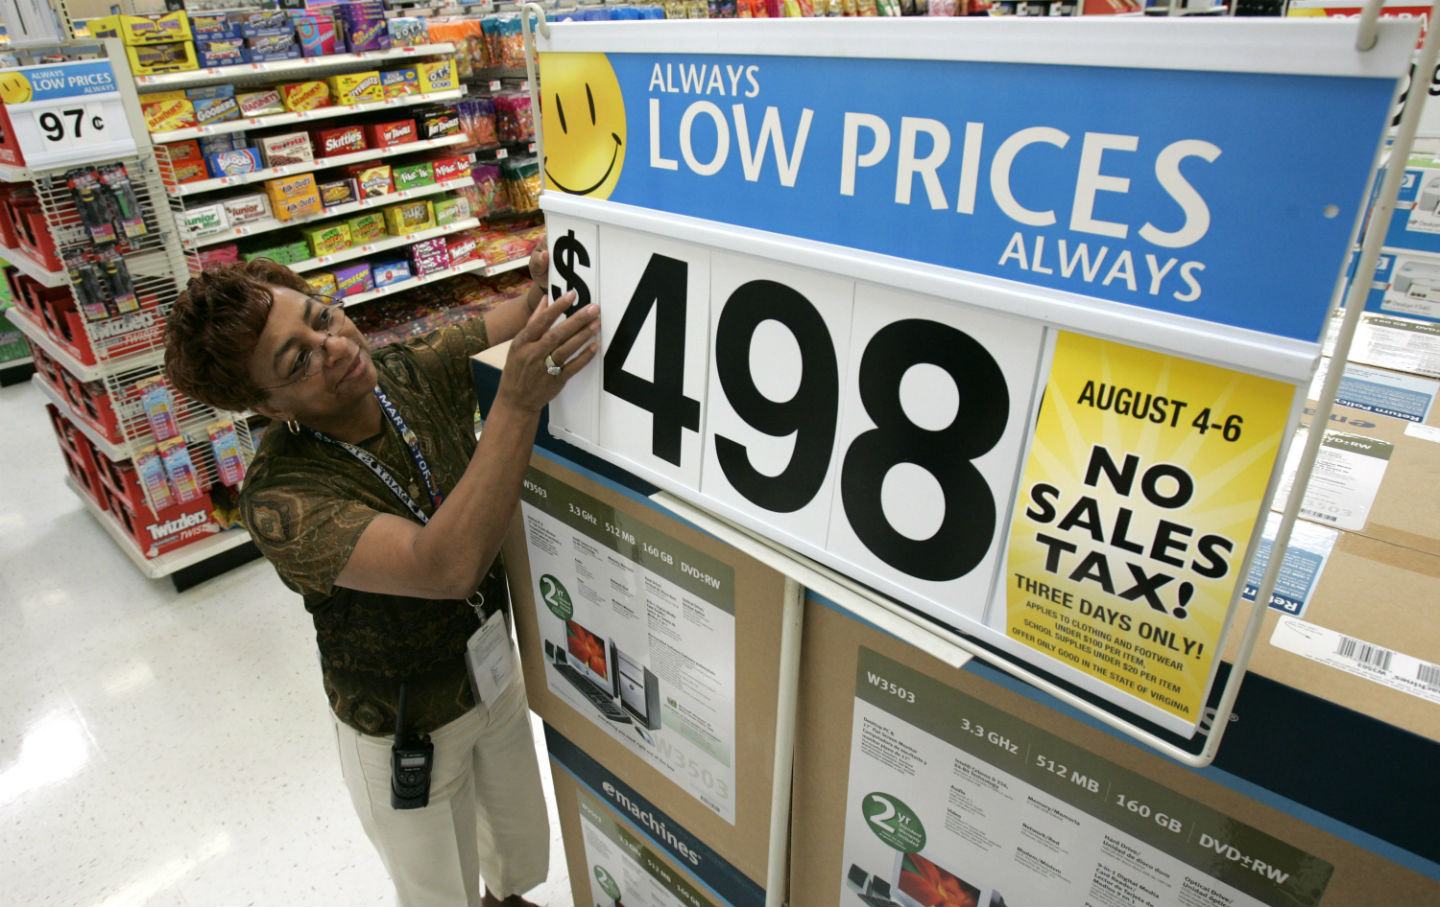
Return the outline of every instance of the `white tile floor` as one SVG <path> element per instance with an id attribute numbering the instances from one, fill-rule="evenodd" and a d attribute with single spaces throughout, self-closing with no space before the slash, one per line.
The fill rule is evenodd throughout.
<path id="1" fill-rule="evenodd" d="M 351 809 L 340 778 L 308 615 L 264 561 L 256 561 L 179 594 L 168 580 L 145 579 L 64 484 L 65 470 L 38 391 L 27 383 L 0 390 L 0 722 L 0 905 L 337 905 L 394 903 L 394 890 Z M 569 886 L 545 763 L 552 830 L 551 879 L 528 896 L 540 904 L 570 904 Z"/>

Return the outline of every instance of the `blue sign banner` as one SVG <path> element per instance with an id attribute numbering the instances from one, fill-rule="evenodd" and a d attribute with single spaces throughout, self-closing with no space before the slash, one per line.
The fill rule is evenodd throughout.
<path id="1" fill-rule="evenodd" d="M 661 53 L 541 53 L 547 188 L 982 274 L 1309 342 L 1318 341 L 1365 194 L 1396 86 L 1394 76 L 1335 76 L 937 60 Z M 1292 149 L 1320 145 L 1324 153 L 1294 154 Z"/>
<path id="2" fill-rule="evenodd" d="M 0 76 L 0 99 L 9 104 L 47 101 L 82 97 L 115 92 L 117 89 L 110 61 L 100 60 L 41 65 L 18 68 Z"/>

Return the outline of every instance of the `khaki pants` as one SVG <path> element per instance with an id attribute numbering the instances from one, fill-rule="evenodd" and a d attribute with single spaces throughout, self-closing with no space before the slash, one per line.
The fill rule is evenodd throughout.
<path id="1" fill-rule="evenodd" d="M 390 806 L 391 738 L 367 736 L 335 720 L 342 773 L 365 832 L 377 848 L 396 888 L 401 907 L 444 907 L 481 904 L 480 879 L 498 897 L 522 893 L 545 881 L 549 863 L 549 827 L 523 685 L 518 679 L 488 709 L 484 704 L 430 734 L 434 752 L 429 805 L 423 809 L 395 810 Z"/>

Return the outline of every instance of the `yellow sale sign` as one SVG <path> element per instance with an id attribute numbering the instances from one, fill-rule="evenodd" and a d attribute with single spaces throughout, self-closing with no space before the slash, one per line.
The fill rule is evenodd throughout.
<path id="1" fill-rule="evenodd" d="M 1243 562 L 1281 445 L 1295 387 L 1286 383 L 1086 336 L 1060 333 L 1014 512 L 1005 581 L 1009 638 L 1063 661 L 1109 686 L 1189 721 L 1199 719 L 1229 607 L 1243 576 Z"/>

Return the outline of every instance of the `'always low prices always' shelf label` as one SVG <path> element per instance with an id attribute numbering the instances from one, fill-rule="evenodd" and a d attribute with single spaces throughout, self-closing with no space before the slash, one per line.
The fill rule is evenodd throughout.
<path id="1" fill-rule="evenodd" d="M 1344 26 L 1224 23 L 1216 30 L 1145 29 L 1153 41 L 1136 41 L 1136 23 L 926 23 L 924 52 L 904 23 L 757 23 L 743 31 L 645 30 L 618 23 L 556 24 L 541 49 L 547 217 L 554 293 L 602 304 L 601 356 L 554 401 L 550 423 L 559 436 L 1181 734 L 1195 732 L 1282 443 L 1298 415 L 1296 381 L 1313 362 L 1395 89 L 1413 43 L 1414 26 L 1383 23 L 1384 51 L 1360 61 Z M 1316 169 L 1272 165 L 1294 134 L 1337 136 Z M 1260 64 L 1231 52 L 1241 39 L 1276 43 L 1277 53 Z M 1344 39 L 1302 52 L 1279 47 L 1327 35 Z M 1257 361 L 1257 350 L 1274 348 L 1283 365 Z"/>
<path id="2" fill-rule="evenodd" d="M 25 166 L 35 171 L 131 155 L 137 151 L 108 60 L 26 66 L 0 72 L 0 96 L 11 128 L 23 154 Z"/>

